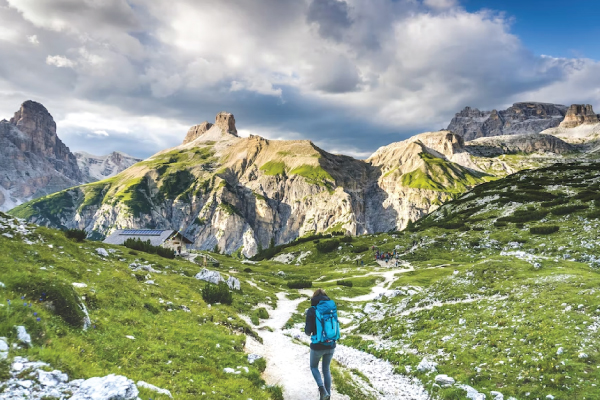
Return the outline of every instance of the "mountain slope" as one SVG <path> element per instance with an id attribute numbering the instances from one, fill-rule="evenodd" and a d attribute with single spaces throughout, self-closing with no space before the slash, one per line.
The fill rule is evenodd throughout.
<path id="1" fill-rule="evenodd" d="M 163 151 L 107 180 L 78 187 L 26 204 L 12 211 L 16 215 L 44 225 L 84 228 L 95 237 L 101 237 L 120 227 L 174 228 L 183 232 L 192 239 L 198 249 L 212 249 L 216 246 L 228 253 L 240 251 L 248 257 L 271 244 L 285 243 L 307 234 L 336 231 L 357 234 L 400 229 L 410 221 L 426 214 L 451 197 L 486 179 L 485 174 L 457 164 L 450 159 L 464 156 L 464 144 L 449 132 L 436 132 L 420 135 L 405 142 L 381 148 L 366 163 L 346 156 L 329 154 L 308 141 L 267 140 L 258 136 L 243 138 L 237 136 L 233 116 L 227 113 L 219 113 L 214 125 L 203 124 L 203 130 L 192 128 L 193 137 L 187 136 L 185 144 Z"/>
<path id="2" fill-rule="evenodd" d="M 90 183 L 112 177 L 128 168 L 132 165 L 143 160 L 141 160 L 121 152 L 113 152 L 107 155 L 101 156 L 97 156 L 84 152 L 74 152 L 77 162 L 79 168 L 82 172 L 84 182 Z"/>
<path id="3" fill-rule="evenodd" d="M 0 210 L 7 210 L 30 199 L 40 197 L 81 183 L 83 178 L 75 157 L 56 135 L 56 125 L 52 117 L 41 104 L 31 101 L 25 101 L 10 121 L 0 120 Z"/>

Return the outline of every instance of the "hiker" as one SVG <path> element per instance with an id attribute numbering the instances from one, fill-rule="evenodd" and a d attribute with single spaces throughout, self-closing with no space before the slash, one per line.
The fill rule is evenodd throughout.
<path id="1" fill-rule="evenodd" d="M 311 336 L 310 355 L 310 368 L 319 390 L 320 400 L 330 400 L 331 384 L 330 364 L 334 354 L 336 343 L 340 336 L 336 304 L 327 295 L 323 289 L 317 289 L 314 293 L 311 299 L 311 306 L 306 312 L 305 334 Z M 323 380 L 317 366 L 322 358 L 322 364 Z"/>

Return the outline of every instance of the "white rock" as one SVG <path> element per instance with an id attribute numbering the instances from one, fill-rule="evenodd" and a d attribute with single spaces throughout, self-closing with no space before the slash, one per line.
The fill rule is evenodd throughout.
<path id="1" fill-rule="evenodd" d="M 502 393 L 497 391 L 491 391 L 490 393 L 493 399 L 494 400 L 504 400 L 504 397 Z"/>
<path id="2" fill-rule="evenodd" d="M 231 290 L 240 290 L 240 288 L 241 288 L 239 279 L 237 279 L 237 278 L 230 276 L 226 282 L 228 286 Z"/>
<path id="3" fill-rule="evenodd" d="M 421 372 L 436 371 L 436 369 L 437 363 L 430 361 L 426 358 L 423 358 L 422 360 L 417 367 L 417 371 Z"/>
<path id="4" fill-rule="evenodd" d="M 466 324 L 466 320 L 462 318 L 460 320 L 459 318 L 459 323 L 460 325 L 464 325 Z"/>
<path id="5" fill-rule="evenodd" d="M 135 337 L 130 335 L 126 335 L 125 337 L 131 340 L 135 340 Z"/>
<path id="6" fill-rule="evenodd" d="M 73 400 L 136 400 L 139 392 L 133 381 L 122 376 L 111 374 L 104 377 L 96 377 L 85 380 L 70 399 Z"/>
<path id="7" fill-rule="evenodd" d="M 3 352 L 7 352 L 9 351 L 9 347 L 6 341 L 6 338 L 0 338 L 0 351 Z"/>
<path id="8" fill-rule="evenodd" d="M 556 354 L 559 355 L 563 354 L 564 352 L 564 351 L 563 347 L 559 347 L 557 350 Z"/>
<path id="9" fill-rule="evenodd" d="M 83 283 L 72 283 L 73 286 L 79 288 L 86 288 L 87 286 L 87 284 Z"/>
<path id="10" fill-rule="evenodd" d="M 555 397 L 552 395 L 547 395 L 546 398 L 550 400 L 553 400 Z"/>
<path id="11" fill-rule="evenodd" d="M 56 370 L 51 372 L 47 372 L 43 370 L 38 370 L 38 379 L 41 385 L 46 386 L 51 386 L 53 387 L 68 381 L 68 376 L 60 371 Z"/>
<path id="12" fill-rule="evenodd" d="M 226 373 L 231 374 L 240 374 L 240 371 L 236 371 L 235 369 L 231 368 L 225 368 L 222 370 Z"/>
<path id="13" fill-rule="evenodd" d="M 463 385 L 457 385 L 455 386 L 466 391 L 467 393 L 467 398 L 473 400 L 485 400 L 486 398 L 485 394 L 479 392 L 471 386 L 462 384 Z"/>
<path id="14" fill-rule="evenodd" d="M 163 389 L 143 381 L 138 381 L 137 383 L 137 387 L 142 388 L 144 388 L 155 392 L 161 394 L 169 396 L 171 398 L 173 398 L 170 391 L 166 389 Z"/>
<path id="15" fill-rule="evenodd" d="M 97 248 L 96 250 L 97 254 L 103 257 L 108 257 L 109 255 L 109 253 L 103 248 Z"/>
<path id="16" fill-rule="evenodd" d="M 215 284 L 217 284 L 224 280 L 223 279 L 218 271 L 211 271 L 205 268 L 202 271 L 195 276 L 196 279 L 202 280 Z"/>
<path id="17" fill-rule="evenodd" d="M 31 341 L 31 337 L 27 332 L 24 326 L 18 326 L 16 327 L 17 331 L 17 337 L 20 342 L 30 347 L 31 347 L 32 343 Z"/>
<path id="18" fill-rule="evenodd" d="M 22 381 L 18 381 L 17 384 L 27 389 L 28 389 L 33 385 L 33 381 L 29 380 L 26 380 Z"/>
<path id="19" fill-rule="evenodd" d="M 0 288 L 5 288 L 6 287 L 4 283 L 0 282 Z"/>
<path id="20" fill-rule="evenodd" d="M 248 360 L 249 364 L 253 364 L 255 360 L 262 358 L 262 356 L 255 354 L 248 354 Z"/>
<path id="21" fill-rule="evenodd" d="M 451 377 L 448 376 L 444 374 L 440 374 L 435 377 L 435 382 L 441 386 L 443 387 L 447 387 L 454 384 L 455 380 Z"/>
<path id="22" fill-rule="evenodd" d="M 578 358 L 583 359 L 585 359 L 589 357 L 588 354 L 587 354 L 583 352 L 581 352 L 580 354 L 579 352 Z"/>

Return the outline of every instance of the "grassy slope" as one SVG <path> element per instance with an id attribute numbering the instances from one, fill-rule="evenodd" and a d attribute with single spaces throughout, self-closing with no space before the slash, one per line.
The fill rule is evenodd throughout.
<path id="1" fill-rule="evenodd" d="M 275 299 L 268 283 L 262 283 L 265 292 L 243 283 L 243 293 L 235 293 L 233 306 L 215 305 L 208 309 L 199 292 L 205 283 L 192 278 L 201 268 L 189 262 L 169 260 L 143 253 L 132 255 L 126 248 L 89 242 L 79 244 L 66 239 L 60 231 L 31 226 L 29 235 L 22 236 L 2 223 L 0 232 L 11 234 L 14 238 L 0 235 L 0 280 L 7 286 L 0 289 L 2 300 L 0 308 L 0 335 L 15 341 L 14 325 L 24 325 L 32 335 L 34 347 L 11 352 L 11 356 L 21 355 L 51 363 L 52 367 L 63 370 L 73 378 L 84 378 L 112 373 L 121 374 L 135 380 L 143 380 L 168 389 L 179 399 L 195 399 L 203 392 L 212 394 L 211 398 L 269 399 L 255 366 L 248 364 L 244 350 L 245 332 L 251 332 L 249 327 L 237 317 L 237 313 L 250 313 L 250 305 Z M 73 282 L 88 284 L 86 289 L 75 288 L 79 299 L 85 299 L 93 325 L 88 331 L 72 326 L 48 308 L 52 299 L 39 300 L 40 293 L 50 292 L 52 284 L 70 289 Z M 156 285 L 145 284 L 142 272 L 132 273 L 128 266 L 132 262 L 145 260 L 162 273 L 149 273 Z M 222 368 L 248 366 L 251 372 L 239 375 L 225 374 Z M 94 252 L 97 247 L 117 250 L 104 261 Z M 180 309 L 181 304 L 190 308 L 190 314 Z M 240 279 L 250 274 L 239 272 Z M 31 240 L 33 244 L 24 244 L 25 239 Z M 127 339 L 126 335 L 134 336 L 135 340 Z M 6 217 L 0 213 L 0 221 Z M 38 322 L 34 313 L 42 319 Z M 152 398 L 161 398 L 153 393 Z"/>
<path id="2" fill-rule="evenodd" d="M 424 356 L 439 363 L 438 373 L 444 373 L 487 394 L 494 390 L 502 392 L 506 398 L 544 398 L 549 394 L 561 399 L 599 399 L 600 391 L 595 383 L 600 379 L 600 349 L 596 339 L 600 321 L 600 273 L 599 242 L 598 236 L 600 205 L 598 200 L 600 165 L 557 165 L 544 170 L 522 172 L 498 181 L 485 184 L 420 221 L 413 232 L 356 237 L 351 244 L 343 244 L 343 249 L 326 255 L 318 254 L 312 241 L 284 250 L 297 256 L 307 251 L 314 253 L 304 259 L 301 267 L 291 267 L 288 279 L 306 278 L 327 289 L 334 298 L 368 293 L 379 277 L 352 278 L 376 270 L 370 250 L 360 254 L 367 263 L 365 268 L 355 265 L 353 249 L 361 245 L 375 246 L 390 252 L 397 247 L 417 270 L 400 275 L 392 286 L 403 291 L 397 297 L 372 302 L 378 312 L 368 318 L 363 312 L 364 303 L 339 301 L 343 316 L 352 320 L 345 327 L 359 325 L 341 342 L 373 353 L 398 365 L 398 373 L 405 373 L 408 365 L 411 374 L 421 378 L 430 390 L 446 400 L 464 398 L 464 391 L 457 388 L 439 389 L 432 384 L 436 373 L 427 374 L 415 371 Z M 539 225 L 559 225 L 560 231 L 550 235 L 532 235 L 528 228 Z M 544 216 L 538 221 L 496 223 L 499 217 L 514 221 L 525 215 Z M 336 286 L 337 278 L 356 282 L 353 288 Z M 290 323 L 301 322 L 305 301 Z M 565 206 L 588 205 L 564 214 Z"/>

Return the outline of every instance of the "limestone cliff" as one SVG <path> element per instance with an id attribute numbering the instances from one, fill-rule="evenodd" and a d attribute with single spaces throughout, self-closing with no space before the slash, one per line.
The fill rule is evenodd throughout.
<path id="1" fill-rule="evenodd" d="M 58 137 L 56 133 L 56 125 L 52 117 L 43 105 L 32 101 L 25 101 L 10 121 L 4 120 L 0 122 L 0 210 L 7 210 L 28 200 L 49 194 L 78 184 L 83 181 L 81 172 L 78 167 L 76 158 Z"/>
<path id="2" fill-rule="evenodd" d="M 121 152 L 113 152 L 107 155 L 101 156 L 93 155 L 82 151 L 73 153 L 76 157 L 79 168 L 83 175 L 83 182 L 94 182 L 114 176 L 128 168 L 134 164 L 142 160 Z"/>
<path id="3" fill-rule="evenodd" d="M 485 157 L 493 157 L 505 154 L 511 154 L 524 153 L 528 154 L 535 153 L 550 153 L 559 155 L 568 153 L 574 150 L 573 146 L 554 136 L 542 134 L 533 134 L 529 135 L 522 135 L 498 136 L 486 138 L 480 138 L 467 143 L 467 148 L 470 154 Z"/>
<path id="4" fill-rule="evenodd" d="M 507 135 L 539 133 L 546 129 L 558 126 L 566 115 L 567 107 L 562 105 L 532 102 L 517 103 L 505 110 L 481 111 L 475 108 L 467 107 L 455 115 L 447 129 L 463 137 L 467 141 L 483 137 Z"/>
<path id="5" fill-rule="evenodd" d="M 574 128 L 584 124 L 588 124 L 588 125 L 600 123 L 600 116 L 595 113 L 592 106 L 588 104 L 587 105 L 579 104 L 572 104 L 569 108 L 563 121 L 560 125 L 561 128 Z"/>

